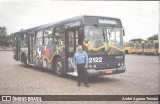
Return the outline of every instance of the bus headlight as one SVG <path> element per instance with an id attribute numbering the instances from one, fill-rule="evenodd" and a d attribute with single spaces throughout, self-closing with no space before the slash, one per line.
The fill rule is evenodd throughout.
<path id="1" fill-rule="evenodd" d="M 125 64 L 121 63 L 122 66 Z"/>
<path id="2" fill-rule="evenodd" d="M 118 63 L 118 66 L 120 66 L 120 63 Z"/>
<path id="3" fill-rule="evenodd" d="M 96 68 L 96 65 L 92 66 L 95 68 Z"/>

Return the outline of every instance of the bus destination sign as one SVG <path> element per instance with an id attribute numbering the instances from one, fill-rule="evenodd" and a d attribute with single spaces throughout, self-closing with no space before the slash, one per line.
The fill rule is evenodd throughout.
<path id="1" fill-rule="evenodd" d="M 77 27 L 77 26 L 81 26 L 81 21 L 78 21 L 74 22 L 66 24 L 66 28 Z"/>
<path id="2" fill-rule="evenodd" d="M 99 19 L 98 18 L 98 22 L 101 24 L 106 24 L 117 25 L 117 22 L 112 20 Z"/>

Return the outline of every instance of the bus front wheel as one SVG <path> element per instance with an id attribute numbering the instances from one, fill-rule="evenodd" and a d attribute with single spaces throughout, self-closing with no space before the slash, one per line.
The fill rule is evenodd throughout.
<path id="1" fill-rule="evenodd" d="M 65 75 L 64 67 L 63 60 L 61 58 L 57 58 L 55 61 L 54 66 L 55 71 L 57 75 L 57 76 L 62 77 L 66 76 Z"/>

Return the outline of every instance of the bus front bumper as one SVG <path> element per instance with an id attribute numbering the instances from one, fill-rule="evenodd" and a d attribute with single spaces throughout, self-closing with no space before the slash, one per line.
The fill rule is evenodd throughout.
<path id="1" fill-rule="evenodd" d="M 89 76 L 95 76 L 108 75 L 115 74 L 124 73 L 126 69 L 126 67 L 124 66 L 122 66 L 118 68 L 108 69 L 101 69 L 97 70 L 93 69 L 88 69 L 87 71 Z"/>

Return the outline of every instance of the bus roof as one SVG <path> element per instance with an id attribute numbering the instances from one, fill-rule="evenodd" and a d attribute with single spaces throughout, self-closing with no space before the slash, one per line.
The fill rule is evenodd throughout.
<path id="1" fill-rule="evenodd" d="M 52 23 L 46 24 L 39 26 L 38 26 L 31 28 L 19 31 L 20 32 L 16 32 L 13 34 L 19 35 L 17 34 L 24 33 L 31 33 L 42 29 L 49 28 L 57 26 L 68 25 L 66 24 L 72 23 L 77 21 L 81 21 L 83 25 L 90 26 L 96 25 L 103 26 L 118 27 L 122 28 L 121 20 L 117 18 L 108 17 L 100 16 L 96 16 L 82 15 L 83 16 L 79 16 L 71 18 L 65 20 Z"/>

